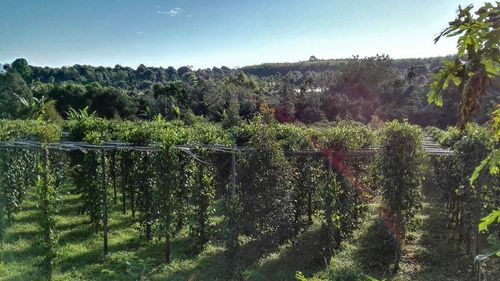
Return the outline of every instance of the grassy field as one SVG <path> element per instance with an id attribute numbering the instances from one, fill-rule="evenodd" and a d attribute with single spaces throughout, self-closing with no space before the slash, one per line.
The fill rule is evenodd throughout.
<path id="1" fill-rule="evenodd" d="M 191 251 L 191 244 L 187 236 L 187 230 L 183 230 L 174 240 L 172 246 L 172 264 L 163 265 L 163 241 L 155 241 L 146 244 L 138 231 L 139 225 L 134 224 L 130 214 L 123 214 L 118 206 L 111 208 L 109 223 L 109 255 L 104 258 L 102 250 L 102 235 L 96 232 L 86 215 L 79 214 L 80 202 L 79 196 L 68 194 L 61 197 L 59 214 L 57 219 L 58 254 L 54 280 L 228 280 L 232 278 L 228 269 L 230 262 L 226 257 L 223 239 L 215 235 L 210 244 L 198 255 Z M 251 280 L 293 280 L 296 269 L 311 274 L 322 269 L 315 262 L 309 262 L 309 258 L 314 256 L 312 243 L 317 241 L 318 228 L 313 226 L 288 244 L 266 251 L 256 243 L 248 241 L 241 246 L 238 279 Z M 39 245 L 39 227 L 37 223 L 38 210 L 33 197 L 30 193 L 19 212 L 15 214 L 6 234 L 5 241 L 0 253 L 0 280 L 38 280 L 41 275 L 38 266 L 42 259 L 42 251 Z M 220 221 L 220 217 L 213 220 Z"/>
<path id="2" fill-rule="evenodd" d="M 363 224 L 355 234 L 353 238 L 344 243 L 342 251 L 332 259 L 331 266 L 332 271 L 348 268 L 362 269 L 364 273 L 379 279 L 396 280 L 451 280 L 474 280 L 470 274 L 472 267 L 472 258 L 465 256 L 452 239 L 452 231 L 443 226 L 443 222 L 447 220 L 441 212 L 440 205 L 426 197 L 423 203 L 423 209 L 416 219 L 420 225 L 408 232 L 402 246 L 402 256 L 400 268 L 397 274 L 393 276 L 391 264 L 393 252 L 383 252 L 381 245 L 387 237 L 379 237 L 380 230 L 377 225 L 378 216 L 374 208 L 376 205 L 371 206 L 372 210 Z"/>
<path id="3" fill-rule="evenodd" d="M 62 196 L 60 204 L 60 214 L 57 218 L 58 254 L 54 279 L 67 281 L 80 280 L 262 280 L 295 280 L 295 271 L 300 271 L 313 280 L 325 280 L 329 278 L 336 280 L 349 280 L 345 272 L 363 272 L 372 276 L 389 280 L 470 280 L 471 258 L 466 256 L 451 238 L 452 231 L 442 226 L 445 218 L 438 203 L 429 195 L 425 198 L 423 208 L 418 218 L 420 225 L 408 233 L 403 249 L 401 269 L 395 276 L 391 275 L 390 262 L 384 263 L 386 253 L 380 250 L 380 230 L 377 225 L 377 202 L 372 203 L 362 224 L 350 239 L 344 243 L 342 250 L 337 253 L 327 269 L 318 252 L 319 226 L 314 224 L 292 241 L 274 249 L 264 248 L 254 241 L 245 241 L 241 247 L 237 276 L 229 272 L 230 262 L 226 257 L 223 239 L 215 235 L 210 244 L 198 255 L 192 253 L 185 229 L 175 239 L 172 246 L 172 263 L 164 266 L 161 241 L 145 243 L 129 214 L 122 214 L 119 206 L 113 207 L 110 214 L 109 255 L 104 257 L 102 251 L 102 235 L 96 232 L 86 216 L 79 214 L 79 197 L 68 193 Z M 30 194 L 18 213 L 14 215 L 12 224 L 8 226 L 5 242 L 0 253 L 0 280 L 39 280 L 41 275 L 38 268 L 42 253 L 38 241 L 37 208 Z M 214 221 L 222 221 L 216 217 Z M 223 226 L 215 224 L 215 228 Z"/>

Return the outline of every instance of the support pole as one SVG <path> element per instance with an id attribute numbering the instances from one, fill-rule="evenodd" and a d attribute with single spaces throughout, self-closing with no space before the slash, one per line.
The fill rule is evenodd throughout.
<path id="1" fill-rule="evenodd" d="M 49 199 L 50 195 L 49 186 L 50 185 L 49 180 L 50 167 L 49 158 L 49 151 L 46 147 L 42 148 L 43 174 L 43 185 L 41 195 L 42 219 L 45 220 L 41 222 L 42 226 L 44 230 L 45 253 L 44 268 L 46 280 L 52 280 L 53 270 L 54 265 L 53 261 L 56 256 L 55 246 L 54 229 L 54 221 L 52 215 L 53 208 L 51 200 Z"/>
<path id="2" fill-rule="evenodd" d="M 167 195 L 167 197 L 169 201 L 167 201 L 165 220 L 165 260 L 168 265 L 172 259 L 170 259 L 171 255 L 171 230 L 170 232 L 171 226 L 171 211 L 170 209 L 171 199 L 169 195 Z M 170 193 L 170 190 L 166 192 Z"/>
<path id="3" fill-rule="evenodd" d="M 0 191 L 0 250 L 3 245 L 3 238 L 6 228 L 4 216 L 4 205 L 5 197 L 4 192 Z M 1 186 L 3 184 L 1 179 L 5 178 L 4 177 L 4 171 L 5 165 L 3 161 L 6 161 L 1 159 L 0 159 L 0 189 L 1 189 L 5 188 Z M 0 148 L 0 150 L 1 154 L 3 154 L 7 152 L 2 148 Z"/>
<path id="4" fill-rule="evenodd" d="M 308 224 L 311 225 L 313 224 L 312 217 L 312 192 L 309 187 L 307 198 L 308 210 Z"/>
<path id="5" fill-rule="evenodd" d="M 102 177 L 102 190 L 103 196 L 102 194 L 103 206 L 103 241 L 104 255 L 107 256 L 108 254 L 108 215 L 107 196 L 106 175 L 105 150 L 104 152 L 104 148 L 101 152 Z"/>
<path id="6" fill-rule="evenodd" d="M 145 152 L 144 160 L 143 160 L 145 176 L 145 181 L 143 194 L 145 198 L 144 197 L 145 203 L 145 210 L 146 230 L 145 228 L 146 236 L 146 240 L 151 242 L 152 238 L 152 210 L 152 206 L 151 200 L 152 202 L 151 193 L 151 181 L 150 172 L 149 157 L 149 153 Z"/>
<path id="7" fill-rule="evenodd" d="M 137 183 L 137 175 L 134 174 L 134 175 L 128 178 L 129 194 L 129 198 L 131 206 L 132 218 L 135 218 L 136 206 L 135 191 Z M 134 164 L 133 162 L 133 158 L 128 159 L 131 160 L 126 164 L 130 164 L 132 168 Z M 130 172 L 130 167 L 128 167 L 128 168 Z M 140 161 L 140 157 L 136 157 L 139 158 Z M 133 173 L 133 168 L 132 171 Z"/>
<path id="8" fill-rule="evenodd" d="M 401 208 L 401 199 L 400 199 L 398 204 L 397 213 L 397 221 L 396 219 L 397 226 L 397 230 L 395 234 L 396 241 L 395 258 L 395 263 L 393 272 L 395 275 L 399 269 L 400 265 L 401 253 L 401 249 L 402 229 Z"/>
<path id="9" fill-rule="evenodd" d="M 165 196 L 164 200 L 165 204 L 165 244 L 164 248 L 165 254 L 165 261 L 168 265 L 171 261 L 171 231 L 172 217 L 171 213 L 172 197 L 172 190 L 171 186 L 166 185 L 167 180 L 165 168 L 161 165 L 165 165 L 161 162 L 160 177 L 161 181 L 160 184 L 165 188 L 164 192 Z M 169 159 L 164 161 L 174 161 Z M 165 156 L 169 157 L 168 152 Z M 174 174 L 172 171 L 170 171 L 171 175 Z M 178 183 L 175 179 L 173 182 Z"/>
<path id="10" fill-rule="evenodd" d="M 332 177 L 333 169 L 332 164 L 333 156 L 331 152 L 328 153 L 327 163 L 328 173 L 327 177 L 328 181 L 327 186 L 328 191 L 325 195 L 325 224 L 326 224 L 324 229 L 325 233 L 324 258 L 325 266 L 328 267 L 329 262 L 332 255 L 332 245 L 333 243 L 331 234 L 332 224 L 332 203 L 333 199 L 331 193 Z"/>
<path id="11" fill-rule="evenodd" d="M 122 199 L 122 208 L 123 214 L 126 214 L 127 209 L 126 204 L 126 196 L 128 181 L 128 173 L 127 164 L 126 160 L 128 156 L 124 153 L 122 153 L 121 162 L 120 160 L 121 170 L 121 179 Z"/>
<path id="12" fill-rule="evenodd" d="M 231 199 L 234 200 L 236 199 L 236 151 L 233 151 L 232 153 L 232 157 L 231 162 L 232 166 L 231 170 L 232 186 Z"/>
<path id="13" fill-rule="evenodd" d="M 110 171 L 112 179 L 113 191 L 113 192 L 114 198 L 113 196 L 114 201 L 114 205 L 118 204 L 117 203 L 117 192 L 116 173 L 116 149 L 112 150 L 111 158 Z"/>
<path id="14" fill-rule="evenodd" d="M 229 270 L 234 273 L 234 270 L 238 268 L 238 259 L 237 255 L 239 244 L 238 237 L 237 212 L 237 197 L 236 174 L 236 152 L 237 154 L 236 147 L 231 153 L 231 189 L 229 207 L 229 221 L 230 233 L 228 247 L 228 257 L 232 264 Z"/>

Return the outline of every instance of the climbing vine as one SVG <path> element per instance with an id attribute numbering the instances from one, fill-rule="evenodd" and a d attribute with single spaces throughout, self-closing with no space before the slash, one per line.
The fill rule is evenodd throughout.
<path id="1" fill-rule="evenodd" d="M 217 200 L 225 200 L 223 213 L 230 229 L 227 233 L 229 253 L 238 251 L 238 235 L 248 234 L 272 244 L 278 244 L 296 235 L 323 212 L 322 190 L 327 186 L 334 187 L 331 217 L 336 224 L 332 227 L 337 233 L 334 239 L 337 246 L 356 224 L 357 215 L 351 212 L 359 207 L 354 190 L 343 178 L 341 169 L 333 173 L 339 184 L 328 184 L 325 179 L 326 171 L 323 157 L 302 160 L 288 153 L 305 149 L 316 149 L 330 146 L 334 149 L 355 149 L 369 145 L 372 132 L 358 123 L 353 126 L 342 124 L 338 128 L 320 127 L 314 129 L 292 125 L 266 124 L 259 120 L 226 130 L 214 124 L 197 124 L 186 126 L 177 122 L 168 123 L 160 119 L 150 122 L 125 122 L 107 121 L 91 115 L 77 115 L 63 125 L 69 140 L 94 145 L 96 149 L 70 150 L 50 150 L 48 165 L 40 167 L 33 177 L 48 173 L 47 179 L 40 177 L 36 185 L 45 210 L 43 220 L 46 232 L 52 234 L 46 237 L 46 269 L 53 268 L 56 246 L 53 217 L 57 203 L 51 196 L 66 188 L 80 197 L 80 213 L 87 214 L 96 232 L 103 231 L 103 238 L 107 242 L 108 228 L 109 202 L 121 203 L 120 209 L 139 225 L 139 233 L 148 243 L 165 239 L 165 261 L 170 262 L 171 239 L 186 228 L 192 238 L 193 248 L 200 252 L 213 237 L 214 226 L 212 220 Z M 5 205 L 14 197 L 17 205 L 22 204 L 22 198 L 31 184 L 20 182 L 22 173 L 30 173 L 27 163 L 41 163 L 41 156 L 29 150 L 8 148 L 2 155 L 2 173 L 12 173 L 12 179 L 12 192 L 2 184 L 2 210 L 16 210 Z M 12 134 L 10 129 L 20 125 L 18 121 L 11 123 L 1 121 L 0 134 L 4 140 L 30 139 L 56 141 L 62 128 L 40 133 L 36 128 L 53 128 L 48 124 L 28 124 L 23 134 Z M 97 148 L 112 139 L 135 146 L 150 146 L 158 148 L 150 151 L 120 149 L 104 150 Z M 222 147 L 240 146 L 242 150 L 237 152 L 211 151 L 196 144 L 216 144 Z M 353 221 L 339 222 L 338 215 L 343 212 L 353 214 Z M 178 149 L 176 145 L 194 144 L 189 153 Z M 104 242 L 105 255 L 108 243 Z M 11 180 L 8 176 L 2 180 Z"/>
<path id="2" fill-rule="evenodd" d="M 421 207 L 421 189 L 422 179 L 421 175 L 422 155 L 421 146 L 423 139 L 423 134 L 419 127 L 411 125 L 405 122 L 401 123 L 397 121 L 387 123 L 381 134 L 381 143 L 380 152 L 377 158 L 379 173 L 379 182 L 382 189 L 383 203 L 388 209 L 386 221 L 398 244 L 395 255 L 395 271 L 399 266 L 401 240 L 404 239 L 406 230 L 412 225 L 414 217 L 417 212 Z"/>
<path id="3" fill-rule="evenodd" d="M 437 177 L 450 219 L 449 224 L 455 228 L 457 240 L 464 245 L 467 252 L 476 255 L 480 252 L 480 235 L 477 226 L 483 217 L 500 206 L 500 191 L 498 177 L 491 175 L 487 169 L 479 172 L 480 176 L 474 181 L 468 180 L 475 172 L 477 167 L 494 148 L 494 144 L 491 139 L 489 129 L 471 124 L 460 134 L 456 129 L 451 129 L 446 132 L 442 131 L 437 133 L 436 136 L 442 145 L 452 148 L 454 153 L 448 156 L 441 156 L 433 161 Z"/>
<path id="4" fill-rule="evenodd" d="M 57 199 L 58 195 L 54 181 L 54 176 L 51 171 L 51 162 L 48 148 L 42 148 L 38 169 L 39 177 L 37 184 L 37 194 L 40 205 L 40 217 L 39 221 L 43 234 L 43 241 L 42 245 L 44 252 L 44 258 L 42 264 L 42 268 L 44 276 L 47 280 L 52 280 L 52 276 L 54 268 L 54 260 L 57 255 L 57 241 L 55 228 L 56 226 L 55 215 L 57 211 Z"/>

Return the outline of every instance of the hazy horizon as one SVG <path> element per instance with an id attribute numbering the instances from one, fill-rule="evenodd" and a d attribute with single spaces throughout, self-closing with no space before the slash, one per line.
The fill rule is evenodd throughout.
<path id="1" fill-rule="evenodd" d="M 268 62 L 264 62 L 253 64 L 243 65 L 237 66 L 217 65 L 205 67 L 198 67 L 186 64 L 182 64 L 177 66 L 169 65 L 154 65 L 142 64 L 147 67 L 167 68 L 171 66 L 177 68 L 183 67 L 185 66 L 192 67 L 193 70 L 202 69 L 210 69 L 214 67 L 219 68 L 223 67 L 227 67 L 232 69 L 236 69 L 243 68 L 249 66 L 259 65 L 266 64 L 289 64 L 298 63 L 310 60 L 310 56 L 301 60 L 293 61 Z M 64 65 L 57 65 L 53 66 L 49 65 L 38 65 L 31 62 L 28 58 L 24 57 L 19 57 L 9 61 L 0 61 L 0 66 L 10 64 L 16 59 L 22 58 L 26 59 L 29 65 L 37 67 L 45 67 L 54 68 L 71 67 L 77 65 L 86 65 L 94 67 L 108 67 L 112 68 L 118 65 L 125 67 L 129 67 L 135 70 L 140 64 L 131 66 L 122 64 L 107 65 L 89 64 L 79 64 L 79 63 Z M 393 59 L 401 60 L 408 59 L 424 59 L 429 58 L 444 57 L 453 55 L 452 53 L 447 55 L 443 55 L 423 57 L 406 57 L 396 58 L 389 55 L 389 57 Z M 338 60 L 351 59 L 356 55 L 352 55 L 348 57 L 336 58 L 318 58 L 317 56 L 318 61 L 323 60 L 327 61 L 330 60 Z M 375 54 L 371 55 L 365 56 L 360 56 L 360 58 L 376 56 L 377 55 L 387 55 L 389 54 Z"/>

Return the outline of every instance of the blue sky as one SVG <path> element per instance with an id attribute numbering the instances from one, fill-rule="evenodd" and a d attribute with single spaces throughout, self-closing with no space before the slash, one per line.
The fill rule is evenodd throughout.
<path id="1" fill-rule="evenodd" d="M 342 58 L 354 55 L 368 56 L 383 52 L 395 58 L 408 57 L 426 57 L 454 53 L 455 39 L 446 39 L 434 46 L 433 39 L 454 17 L 457 6 L 473 3 L 476 7 L 485 1 L 434 0 L 271 0 L 85 0 L 0 0 L 0 62 L 9 62 L 19 57 L 25 57 L 31 64 L 54 66 L 84 64 L 112 66 L 119 64 L 134 67 L 142 63 L 153 66 L 174 66 L 191 65 L 197 68 L 228 66 L 233 67 L 269 62 L 280 62 L 306 60 L 311 55 L 321 58 Z"/>

